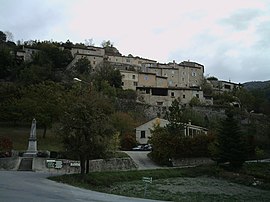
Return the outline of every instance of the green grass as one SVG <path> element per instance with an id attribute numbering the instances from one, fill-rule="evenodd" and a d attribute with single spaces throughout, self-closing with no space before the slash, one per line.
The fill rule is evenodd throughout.
<path id="1" fill-rule="evenodd" d="M 144 193 L 144 184 L 142 181 L 142 177 L 153 177 L 153 183 L 149 187 L 149 191 L 146 198 L 163 200 L 182 201 L 266 201 L 270 200 L 270 183 L 268 179 L 270 175 L 269 173 L 270 163 L 256 163 L 251 165 L 246 164 L 240 172 L 236 173 L 227 171 L 219 167 L 213 165 L 209 166 L 203 166 L 192 168 L 179 169 L 181 168 L 166 169 L 133 171 L 105 172 L 95 172 L 84 175 L 76 174 L 50 177 L 50 179 L 61 182 L 88 189 L 109 193 L 133 197 L 143 197 Z M 246 191 L 244 194 L 240 192 L 236 194 L 224 193 L 219 194 L 207 193 L 198 191 L 185 193 L 181 192 L 173 191 L 173 188 L 177 186 L 185 186 L 185 182 L 181 184 L 181 180 L 185 178 L 190 179 L 190 178 L 194 179 L 202 177 L 204 179 L 221 179 L 227 181 L 227 188 L 234 184 L 232 183 L 237 183 L 244 187 L 250 187 L 254 189 L 252 184 L 254 181 L 254 175 L 258 176 L 258 173 L 266 173 L 257 178 L 262 184 L 255 187 L 258 188 L 258 192 Z M 171 186 L 171 189 L 166 190 L 159 188 L 163 186 Z M 261 196 L 261 192 L 266 192 L 266 195 Z M 241 188 L 235 187 L 236 190 Z"/>
<path id="2" fill-rule="evenodd" d="M 30 135 L 30 125 L 29 128 L 23 127 L 2 127 L 4 126 L 0 127 L 0 136 L 3 136 L 8 137 L 12 140 L 13 144 L 13 149 L 15 150 L 22 151 L 27 150 L 28 146 L 28 139 Z M 40 150 L 61 151 L 62 147 L 60 142 L 56 137 L 51 130 L 47 130 L 46 137 L 46 139 L 42 138 L 43 130 L 44 129 L 37 129 L 37 140 L 38 150 Z"/>

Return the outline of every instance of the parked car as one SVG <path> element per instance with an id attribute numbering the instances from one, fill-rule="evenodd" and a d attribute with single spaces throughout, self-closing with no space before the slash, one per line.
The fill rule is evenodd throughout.
<path id="1" fill-rule="evenodd" d="M 144 144 L 143 150 L 146 151 L 151 151 L 152 150 L 152 146 L 149 144 L 145 145 Z"/>
<path id="2" fill-rule="evenodd" d="M 147 145 L 139 145 L 131 149 L 134 151 L 151 151 L 152 150 L 152 146 L 149 144 L 145 144 Z"/>
<path id="3" fill-rule="evenodd" d="M 139 145 L 133 148 L 131 149 L 134 151 L 143 151 L 144 146 L 143 145 Z"/>

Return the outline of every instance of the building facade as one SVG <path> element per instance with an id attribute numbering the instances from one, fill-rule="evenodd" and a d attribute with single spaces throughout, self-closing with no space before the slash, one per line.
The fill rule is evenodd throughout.
<path id="1" fill-rule="evenodd" d="M 155 125 L 156 126 L 164 127 L 170 122 L 167 120 L 159 118 L 155 118 L 141 125 L 136 128 L 136 141 L 140 144 L 148 144 L 149 138 L 152 136 L 151 131 L 152 129 L 153 131 Z M 193 125 L 192 126 L 191 122 L 183 124 L 184 128 L 184 136 L 192 137 L 202 134 L 207 135 L 208 131 L 208 129 L 199 126 Z"/>

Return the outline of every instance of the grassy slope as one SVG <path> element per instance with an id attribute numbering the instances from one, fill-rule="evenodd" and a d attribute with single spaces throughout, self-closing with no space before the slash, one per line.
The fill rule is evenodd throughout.
<path id="1" fill-rule="evenodd" d="M 13 142 L 13 149 L 16 150 L 27 150 L 28 146 L 28 139 L 30 135 L 30 125 L 29 128 L 19 127 L 0 127 L 0 136 L 10 137 Z M 37 129 L 37 138 L 38 150 L 60 151 L 62 147 L 59 141 L 56 137 L 55 134 L 53 134 L 51 130 L 47 130 L 46 137 L 46 139 L 42 138 L 43 130 L 41 129 Z"/>

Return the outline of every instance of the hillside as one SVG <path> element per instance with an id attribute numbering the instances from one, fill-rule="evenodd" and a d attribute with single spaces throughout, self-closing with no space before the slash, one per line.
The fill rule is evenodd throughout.
<path id="1" fill-rule="evenodd" d="M 247 90 L 259 89 L 270 88 L 270 80 L 268 81 L 257 81 L 247 82 L 243 84 L 244 88 L 249 89 Z"/>

